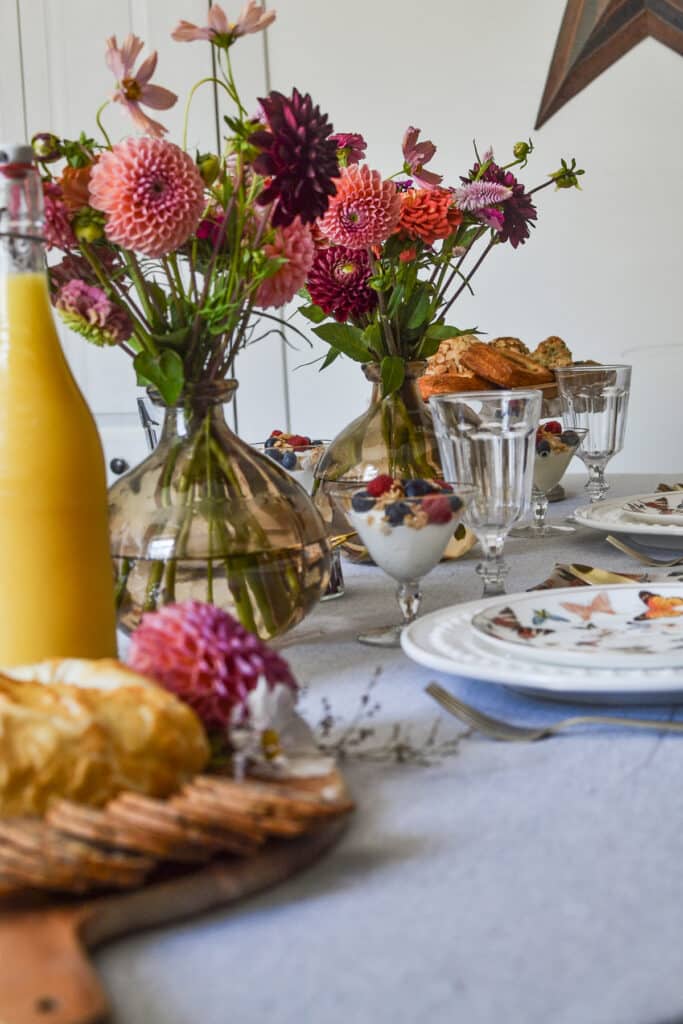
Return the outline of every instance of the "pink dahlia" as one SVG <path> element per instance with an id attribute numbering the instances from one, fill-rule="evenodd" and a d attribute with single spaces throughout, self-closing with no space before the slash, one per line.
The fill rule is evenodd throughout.
<path id="1" fill-rule="evenodd" d="M 265 255 L 270 259 L 277 258 L 284 260 L 272 276 L 265 279 L 260 285 L 256 295 L 255 304 L 261 308 L 280 307 L 291 301 L 305 282 L 314 260 L 315 249 L 310 229 L 297 217 L 290 225 L 276 229 L 274 242 L 266 244 L 264 248 Z"/>
<path id="2" fill-rule="evenodd" d="M 286 662 L 228 614 L 212 605 L 193 601 L 168 605 L 156 612 L 146 613 L 132 637 L 128 659 L 131 667 L 155 680 L 192 707 L 209 730 L 226 730 L 240 713 L 247 714 L 249 695 L 264 678 L 270 690 L 280 683 L 296 692 L 297 685 Z"/>
<path id="3" fill-rule="evenodd" d="M 62 319 L 66 325 L 98 346 L 115 345 L 128 339 L 133 331 L 133 325 L 127 312 L 109 300 L 107 296 L 99 287 L 91 285 L 82 280 L 74 279 L 60 288 L 54 303 Z"/>
<path id="4" fill-rule="evenodd" d="M 308 277 L 307 285 L 312 301 L 339 322 L 344 322 L 349 319 L 358 320 L 376 307 L 378 298 L 377 293 L 367 285 L 372 272 L 367 251 L 363 249 L 351 249 L 344 246 L 333 246 L 318 251 Z"/>
<path id="5" fill-rule="evenodd" d="M 401 211 L 401 198 L 393 181 L 383 181 L 379 172 L 372 170 L 365 164 L 361 166 L 355 165 L 345 168 L 336 182 L 337 190 L 335 195 L 331 197 L 327 211 L 319 222 L 321 231 L 334 242 L 352 249 L 358 249 L 380 244 L 393 233 L 398 224 Z"/>
<path id="6" fill-rule="evenodd" d="M 125 139 L 111 150 L 103 151 L 90 179 L 91 205 L 107 215 L 105 233 L 111 242 L 151 257 L 157 257 L 178 249 L 195 231 L 204 208 L 204 182 L 194 162 L 179 146 L 162 140 L 142 137 Z"/>
<path id="7" fill-rule="evenodd" d="M 69 211 L 64 201 L 62 190 L 58 185 L 52 182 L 43 182 L 44 214 L 45 212 L 44 231 L 47 249 L 57 248 L 67 250 L 77 245 L 71 224 Z"/>

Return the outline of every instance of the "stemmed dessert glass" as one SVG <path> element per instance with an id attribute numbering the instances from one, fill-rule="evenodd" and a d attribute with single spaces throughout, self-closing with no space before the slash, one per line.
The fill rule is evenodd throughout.
<path id="1" fill-rule="evenodd" d="M 609 365 L 590 365 L 559 368 L 555 370 L 565 425 L 573 430 L 585 429 L 586 433 L 581 446 L 577 453 L 588 469 L 589 477 L 585 487 L 591 503 L 602 501 L 610 486 L 605 480 L 605 468 L 610 459 L 622 449 L 625 431 L 631 379 L 631 366 L 619 364 Z"/>
<path id="2" fill-rule="evenodd" d="M 386 490 L 377 495 L 372 480 L 367 488 L 355 489 L 340 487 L 331 492 L 332 499 L 345 515 L 376 564 L 397 583 L 396 595 L 402 618 L 402 623 L 368 630 L 358 635 L 358 642 L 374 646 L 399 647 L 402 628 L 417 618 L 422 598 L 421 581 L 440 561 L 474 492 L 474 488 L 463 484 L 454 485 L 439 481 L 414 480 L 404 481 L 387 479 Z"/>
<path id="3" fill-rule="evenodd" d="M 569 522 L 559 523 L 547 521 L 548 495 L 559 483 L 573 456 L 578 453 L 581 443 L 587 432 L 586 428 L 563 429 L 558 421 L 552 420 L 539 426 L 536 436 L 532 496 L 532 519 L 531 523 L 513 528 L 510 532 L 511 536 L 533 539 L 575 532 L 577 528 Z"/>
<path id="4" fill-rule="evenodd" d="M 431 397 L 429 402 L 434 414 L 435 428 L 445 475 L 450 479 L 471 481 L 476 491 L 466 510 L 464 521 L 479 539 L 485 557 L 476 570 L 483 580 L 484 597 L 503 594 L 508 567 L 502 557 L 505 539 L 513 525 L 524 518 L 530 506 L 534 464 L 535 435 L 541 410 L 542 394 L 537 389 L 462 393 Z"/>

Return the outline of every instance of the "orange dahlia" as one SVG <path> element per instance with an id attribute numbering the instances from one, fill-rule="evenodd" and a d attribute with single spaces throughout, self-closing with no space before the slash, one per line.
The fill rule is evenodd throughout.
<path id="1" fill-rule="evenodd" d="M 90 205 L 89 181 L 94 164 L 89 162 L 86 166 L 77 168 L 68 166 L 63 170 L 58 182 L 62 190 L 62 197 L 65 204 L 72 213 Z"/>
<path id="2" fill-rule="evenodd" d="M 382 180 L 380 173 L 371 169 L 366 165 L 350 165 L 335 182 L 337 191 L 330 199 L 327 211 L 319 221 L 320 231 L 335 243 L 353 249 L 366 248 L 381 243 L 393 233 L 398 225 L 401 209 L 401 198 L 394 182 Z"/>
<path id="3" fill-rule="evenodd" d="M 436 240 L 448 237 L 462 221 L 463 215 L 454 204 L 453 194 L 445 189 L 433 188 L 431 189 L 411 189 L 401 194 L 401 208 L 399 224 L 399 231 L 410 238 L 422 241 L 428 245 L 433 245 Z"/>
<path id="4" fill-rule="evenodd" d="M 196 229 L 204 209 L 204 182 L 192 158 L 176 145 L 160 139 L 147 137 L 135 137 L 127 139 L 102 153 L 90 179 L 90 204 L 107 215 L 105 233 L 111 242 L 151 257 L 164 255 L 179 248 Z"/>

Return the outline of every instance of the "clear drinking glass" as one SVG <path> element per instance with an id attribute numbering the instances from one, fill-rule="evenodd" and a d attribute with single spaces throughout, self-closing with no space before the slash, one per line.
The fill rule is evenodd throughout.
<path id="1" fill-rule="evenodd" d="M 357 637 L 359 642 L 373 646 L 399 647 L 402 628 L 417 617 L 422 597 L 421 581 L 440 561 L 475 489 L 464 484 L 453 485 L 441 481 L 412 479 L 408 481 L 394 480 L 393 485 L 381 495 L 373 496 L 365 488 L 345 487 L 330 492 L 333 501 L 355 530 L 375 563 L 397 582 L 396 595 L 403 622 L 365 631 Z"/>
<path id="2" fill-rule="evenodd" d="M 429 402 L 434 414 L 435 427 L 445 476 L 450 479 L 471 481 L 476 490 L 464 516 L 464 522 L 476 534 L 485 556 L 476 571 L 482 577 L 484 597 L 505 593 L 504 583 L 508 568 L 502 556 L 505 539 L 512 526 L 525 517 L 530 507 L 535 451 L 535 434 L 541 410 L 542 394 L 537 389 L 463 393 L 431 397 Z"/>
<path id="3" fill-rule="evenodd" d="M 572 366 L 555 370 L 563 412 L 563 418 L 567 427 L 573 429 L 586 428 L 586 434 L 577 454 L 588 468 L 589 478 L 585 488 L 592 503 L 603 500 L 609 487 L 605 480 L 605 467 L 609 460 L 623 448 L 631 379 L 631 365 L 610 365 L 600 365 Z"/>
<path id="4" fill-rule="evenodd" d="M 548 496 L 561 480 L 573 456 L 578 453 L 581 443 L 587 432 L 586 428 L 562 428 L 558 421 L 552 419 L 549 423 L 541 424 L 537 431 L 535 443 L 535 454 L 532 493 L 532 521 L 528 524 L 513 528 L 510 532 L 512 536 L 533 539 L 575 532 L 577 527 L 566 521 L 559 523 L 547 521 Z"/>

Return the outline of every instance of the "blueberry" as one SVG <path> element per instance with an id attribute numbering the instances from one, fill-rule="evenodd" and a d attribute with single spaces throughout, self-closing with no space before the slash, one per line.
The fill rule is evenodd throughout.
<path id="1" fill-rule="evenodd" d="M 449 502 L 451 511 L 455 513 L 459 511 L 463 506 L 463 501 L 456 495 L 452 495 L 454 496 L 449 497 Z"/>
<path id="2" fill-rule="evenodd" d="M 361 512 L 366 512 L 371 510 L 375 504 L 375 500 L 372 496 L 368 495 L 366 491 L 359 491 L 353 495 L 351 504 L 354 511 Z"/>
<path id="3" fill-rule="evenodd" d="M 560 439 L 562 443 L 572 448 L 578 446 L 580 439 L 576 432 L 571 430 L 567 430 L 562 433 Z"/>
<path id="4" fill-rule="evenodd" d="M 272 447 L 275 445 L 276 439 L 275 437 L 269 437 L 265 442 L 264 447 L 267 449 Z"/>
<path id="5" fill-rule="evenodd" d="M 404 502 L 397 501 L 386 506 L 385 511 L 385 519 L 393 526 L 397 526 L 402 524 L 404 519 L 411 511 L 410 506 Z"/>
<path id="6" fill-rule="evenodd" d="M 435 493 L 436 489 L 427 481 L 423 479 L 412 479 L 405 482 L 404 486 L 404 490 L 407 497 L 420 497 L 431 493 Z"/>
<path id="7" fill-rule="evenodd" d="M 297 458 L 296 454 L 292 451 L 285 451 L 282 457 L 281 463 L 284 469 L 291 470 L 295 468 L 297 464 Z"/>
<path id="8" fill-rule="evenodd" d="M 548 441 L 543 440 L 537 443 L 536 447 L 536 451 L 539 456 L 546 457 L 550 453 L 551 447 Z"/>
<path id="9" fill-rule="evenodd" d="M 323 444 L 322 440 L 318 439 L 314 440 L 313 439 L 310 443 L 311 447 L 317 447 L 322 445 Z"/>
<path id="10" fill-rule="evenodd" d="M 277 448 L 269 448 L 267 451 L 268 456 L 270 457 L 275 461 L 281 464 L 283 460 L 283 454 L 281 450 Z"/>

